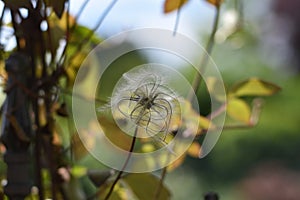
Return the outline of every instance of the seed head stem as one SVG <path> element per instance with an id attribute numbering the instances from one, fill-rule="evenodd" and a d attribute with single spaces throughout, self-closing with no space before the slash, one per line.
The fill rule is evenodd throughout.
<path id="1" fill-rule="evenodd" d="M 129 152 L 124 164 L 121 170 L 118 174 L 111 187 L 110 188 L 109 192 L 107 194 L 104 199 L 107 200 L 109 199 L 117 183 L 120 179 L 122 175 L 124 172 L 125 168 L 126 168 L 131 157 L 132 153 L 133 152 L 136 140 L 136 138 L 138 130 L 138 126 L 136 126 L 134 133 L 134 134 L 131 144 Z"/>

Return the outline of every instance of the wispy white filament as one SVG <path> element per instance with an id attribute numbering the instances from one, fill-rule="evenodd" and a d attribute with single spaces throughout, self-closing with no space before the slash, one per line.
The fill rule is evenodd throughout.
<path id="1" fill-rule="evenodd" d="M 166 77 L 162 73 L 152 70 L 142 69 L 135 72 L 129 72 L 124 74 L 120 83 L 119 83 L 111 99 L 111 108 L 114 115 L 125 119 L 130 122 L 133 126 L 137 126 L 142 128 L 147 136 L 143 135 L 145 137 L 153 136 L 157 134 L 163 135 L 158 138 L 164 142 L 168 133 L 170 132 L 170 125 L 172 116 L 176 114 L 174 111 L 179 105 L 176 94 L 167 84 Z"/>

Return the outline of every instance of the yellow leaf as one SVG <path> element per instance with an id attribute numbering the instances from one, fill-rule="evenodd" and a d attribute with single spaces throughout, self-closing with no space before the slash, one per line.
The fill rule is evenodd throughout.
<path id="1" fill-rule="evenodd" d="M 70 62 L 70 66 L 67 67 L 70 67 L 78 69 L 80 68 L 83 62 L 87 56 L 87 53 L 85 52 L 79 52 L 77 53 L 76 53 Z"/>
<path id="2" fill-rule="evenodd" d="M 120 186 L 120 183 L 117 183 L 115 186 L 113 191 L 109 199 L 114 200 L 120 200 L 129 199 L 128 197 L 128 193 L 125 188 Z M 113 182 L 111 181 L 109 182 L 107 181 L 99 187 L 99 195 L 97 199 L 101 199 L 101 200 L 105 199 L 106 196 L 108 192 L 112 186 Z"/>
<path id="3" fill-rule="evenodd" d="M 274 84 L 255 78 L 252 78 L 237 84 L 230 90 L 229 95 L 232 96 L 239 96 L 237 97 L 244 96 L 269 96 L 274 94 L 280 91 L 280 87 L 279 87 Z"/>
<path id="4" fill-rule="evenodd" d="M 224 0 L 205 0 L 209 3 L 212 4 L 217 7 L 219 7 L 223 1 Z"/>
<path id="5" fill-rule="evenodd" d="M 228 100 L 227 107 L 227 112 L 230 117 L 238 121 L 248 124 L 250 123 L 251 111 L 249 105 L 244 101 L 240 99 L 235 98 L 231 98 Z"/>
<path id="6" fill-rule="evenodd" d="M 156 150 L 153 144 L 144 144 L 142 147 L 142 152 L 147 153 L 152 152 Z"/>
<path id="7" fill-rule="evenodd" d="M 74 81 L 76 77 L 76 73 L 74 69 L 70 67 L 69 67 L 65 69 L 65 72 L 69 81 L 69 82 L 73 84 Z"/>
<path id="8" fill-rule="evenodd" d="M 41 126 L 42 126 L 46 125 L 47 121 L 47 117 L 46 115 L 48 114 L 46 110 L 46 108 L 44 102 L 38 105 L 39 107 L 39 112 L 38 114 Z"/>
<path id="9" fill-rule="evenodd" d="M 89 127 L 87 130 L 79 130 L 79 133 L 77 133 L 77 132 L 73 134 L 71 139 L 72 145 L 72 150 L 75 160 L 79 160 L 86 156 L 89 153 L 87 149 L 92 149 L 96 147 L 96 142 L 95 138 L 97 137 L 94 132 L 95 128 L 94 128 L 98 122 L 92 121 L 94 122 L 90 122 Z"/>
<path id="10" fill-rule="evenodd" d="M 200 123 L 199 125 L 201 129 L 209 130 L 208 129 L 211 124 L 212 125 L 210 120 L 208 118 L 201 116 L 199 116 L 199 122 L 200 120 L 199 124 Z"/>
<path id="11" fill-rule="evenodd" d="M 76 166 L 76 165 L 72 167 L 70 171 L 72 175 L 73 176 L 77 178 L 79 178 L 87 174 L 87 170 L 88 171 L 86 167 L 80 166 Z"/>
<path id="12" fill-rule="evenodd" d="M 100 117 L 99 119 L 99 123 L 100 123 L 107 138 L 115 145 L 124 150 L 128 151 L 130 148 L 132 140 L 132 137 L 131 137 L 122 131 L 115 122 L 109 120 L 104 117 Z"/>
<path id="13" fill-rule="evenodd" d="M 137 199 L 146 200 L 153 200 L 155 196 L 156 198 L 154 199 L 159 200 L 166 200 L 171 198 L 171 193 L 163 183 L 161 186 L 160 190 L 160 194 L 157 198 L 156 196 L 157 186 L 160 185 L 160 179 L 156 176 L 150 173 L 131 173 L 133 174 L 128 174 L 123 177 L 122 179 Z M 129 199 L 134 199 L 132 198 L 126 198 Z"/>
<path id="14" fill-rule="evenodd" d="M 178 167 L 185 161 L 186 155 L 187 154 L 183 154 L 183 155 L 179 157 L 179 158 L 169 165 L 167 166 L 167 170 L 170 171 L 172 171 Z"/>
<path id="15" fill-rule="evenodd" d="M 74 157 L 75 160 L 79 160 L 81 159 L 88 154 L 88 152 L 85 147 L 83 143 L 78 134 L 79 133 L 74 133 L 72 136 L 71 140 L 72 142 L 72 150 Z"/>
<path id="16" fill-rule="evenodd" d="M 185 3 L 187 3 L 188 0 L 165 0 L 164 7 L 164 13 L 168 13 L 181 8 Z"/>
<path id="17" fill-rule="evenodd" d="M 68 18 L 68 22 L 70 27 L 74 26 L 74 25 L 76 22 L 75 17 L 74 17 L 71 15 L 67 14 L 67 12 L 63 12 L 61 18 L 58 18 L 58 17 L 53 11 L 49 17 L 49 24 L 50 28 L 54 28 L 52 27 L 56 26 L 63 30 L 64 31 L 66 31 L 67 23 L 67 16 Z"/>
<path id="18" fill-rule="evenodd" d="M 197 142 L 193 142 L 189 148 L 187 152 L 190 156 L 197 158 L 199 158 L 200 153 L 201 151 L 201 147 L 199 143 Z"/>

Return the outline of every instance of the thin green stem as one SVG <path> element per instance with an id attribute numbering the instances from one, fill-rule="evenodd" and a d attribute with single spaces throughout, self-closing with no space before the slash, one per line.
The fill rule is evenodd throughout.
<path id="1" fill-rule="evenodd" d="M 175 36 L 177 32 L 179 24 L 180 17 L 181 11 L 181 7 L 183 6 L 180 6 L 177 10 L 176 19 L 173 32 L 173 36 Z M 182 5 L 184 0 L 181 0 L 180 3 L 180 5 Z"/>
<path id="2" fill-rule="evenodd" d="M 135 129 L 135 130 L 131 144 L 128 154 L 128 155 L 121 170 L 119 172 L 116 178 L 112 184 L 109 190 L 104 199 L 104 200 L 108 200 L 112 194 L 113 191 L 116 185 L 121 178 L 122 174 L 123 176 L 124 171 L 128 164 L 133 152 L 136 141 L 138 130 L 138 125 Z M 94 195 L 88 198 L 88 200 L 91 200 L 100 195 L 100 190 L 98 190 Z"/>
<path id="3" fill-rule="evenodd" d="M 205 49 L 206 51 L 201 58 L 201 60 L 198 71 L 202 73 L 205 72 L 208 63 L 209 55 L 211 55 L 213 47 L 215 43 L 215 34 L 216 34 L 219 22 L 220 14 L 220 6 L 216 6 L 216 11 L 214 19 L 212 31 L 209 38 L 208 42 Z M 200 87 L 200 86 L 202 79 L 201 75 L 200 73 L 196 73 L 196 75 L 194 79 L 192 84 L 192 88 L 189 93 L 187 99 L 191 101 L 193 98 L 193 94 L 196 93 L 197 93 L 197 91 Z"/>
<path id="4" fill-rule="evenodd" d="M 70 25 L 70 3 L 68 0 L 68 6 L 66 16 L 66 44 L 63 48 L 63 50 L 58 62 L 58 64 L 61 64 L 65 56 L 67 48 L 68 48 L 69 42 L 71 35 L 77 26 L 78 25 L 77 23 L 78 19 L 81 15 L 89 1 L 90 0 L 86 0 L 80 8 L 78 13 L 75 17 L 74 23 L 71 28 Z M 59 65 L 59 67 L 62 67 L 62 65 Z"/>
<path id="5" fill-rule="evenodd" d="M 204 72 L 206 69 L 208 61 L 208 57 L 211 53 L 214 45 L 214 41 L 215 35 L 216 34 L 219 22 L 220 12 L 220 6 L 216 6 L 216 12 L 213 25 L 212 31 L 205 49 L 207 53 L 206 55 L 205 53 L 201 59 L 201 62 L 199 71 Z M 196 76 L 192 84 L 192 89 L 189 93 L 187 99 L 191 101 L 193 97 L 193 93 L 198 91 L 197 90 L 199 89 L 202 78 L 200 73 L 196 73 Z M 163 169 L 158 187 L 154 197 L 154 200 L 159 199 L 159 197 L 162 187 L 165 178 L 167 173 L 167 167 L 164 167 Z M 176 33 L 176 31 L 178 27 L 180 13 L 180 9 L 178 9 L 177 15 L 177 19 L 175 25 L 174 32 L 174 36 Z"/>

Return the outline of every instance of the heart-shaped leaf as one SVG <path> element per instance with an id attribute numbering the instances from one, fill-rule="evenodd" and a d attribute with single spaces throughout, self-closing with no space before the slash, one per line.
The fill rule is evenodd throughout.
<path id="1" fill-rule="evenodd" d="M 219 7 L 223 1 L 224 0 L 206 0 L 207 2 L 217 7 Z"/>
<path id="2" fill-rule="evenodd" d="M 229 95 L 231 96 L 235 96 L 239 97 L 244 96 L 269 96 L 274 94 L 280 91 L 280 87 L 272 83 L 258 79 L 259 78 L 251 78 L 247 80 L 237 84 L 230 90 Z"/>
<path id="3" fill-rule="evenodd" d="M 240 99 L 236 98 L 230 98 L 227 103 L 227 112 L 230 117 L 238 121 L 242 122 L 246 124 L 249 124 L 250 122 L 251 114 L 251 110 L 248 104 L 244 101 Z"/>
<path id="4" fill-rule="evenodd" d="M 138 199 L 145 200 L 151 200 L 155 198 L 155 199 L 160 200 L 166 200 L 170 199 L 170 193 L 168 189 L 163 185 L 161 187 L 159 196 L 156 199 L 155 197 L 157 189 L 157 188 L 160 184 L 160 179 L 152 174 L 150 173 L 144 173 L 140 174 L 129 174 L 122 179 L 130 188 L 131 190 Z"/>
<path id="5" fill-rule="evenodd" d="M 164 13 L 168 13 L 181 8 L 185 3 L 187 3 L 188 0 L 166 0 L 164 4 Z"/>

